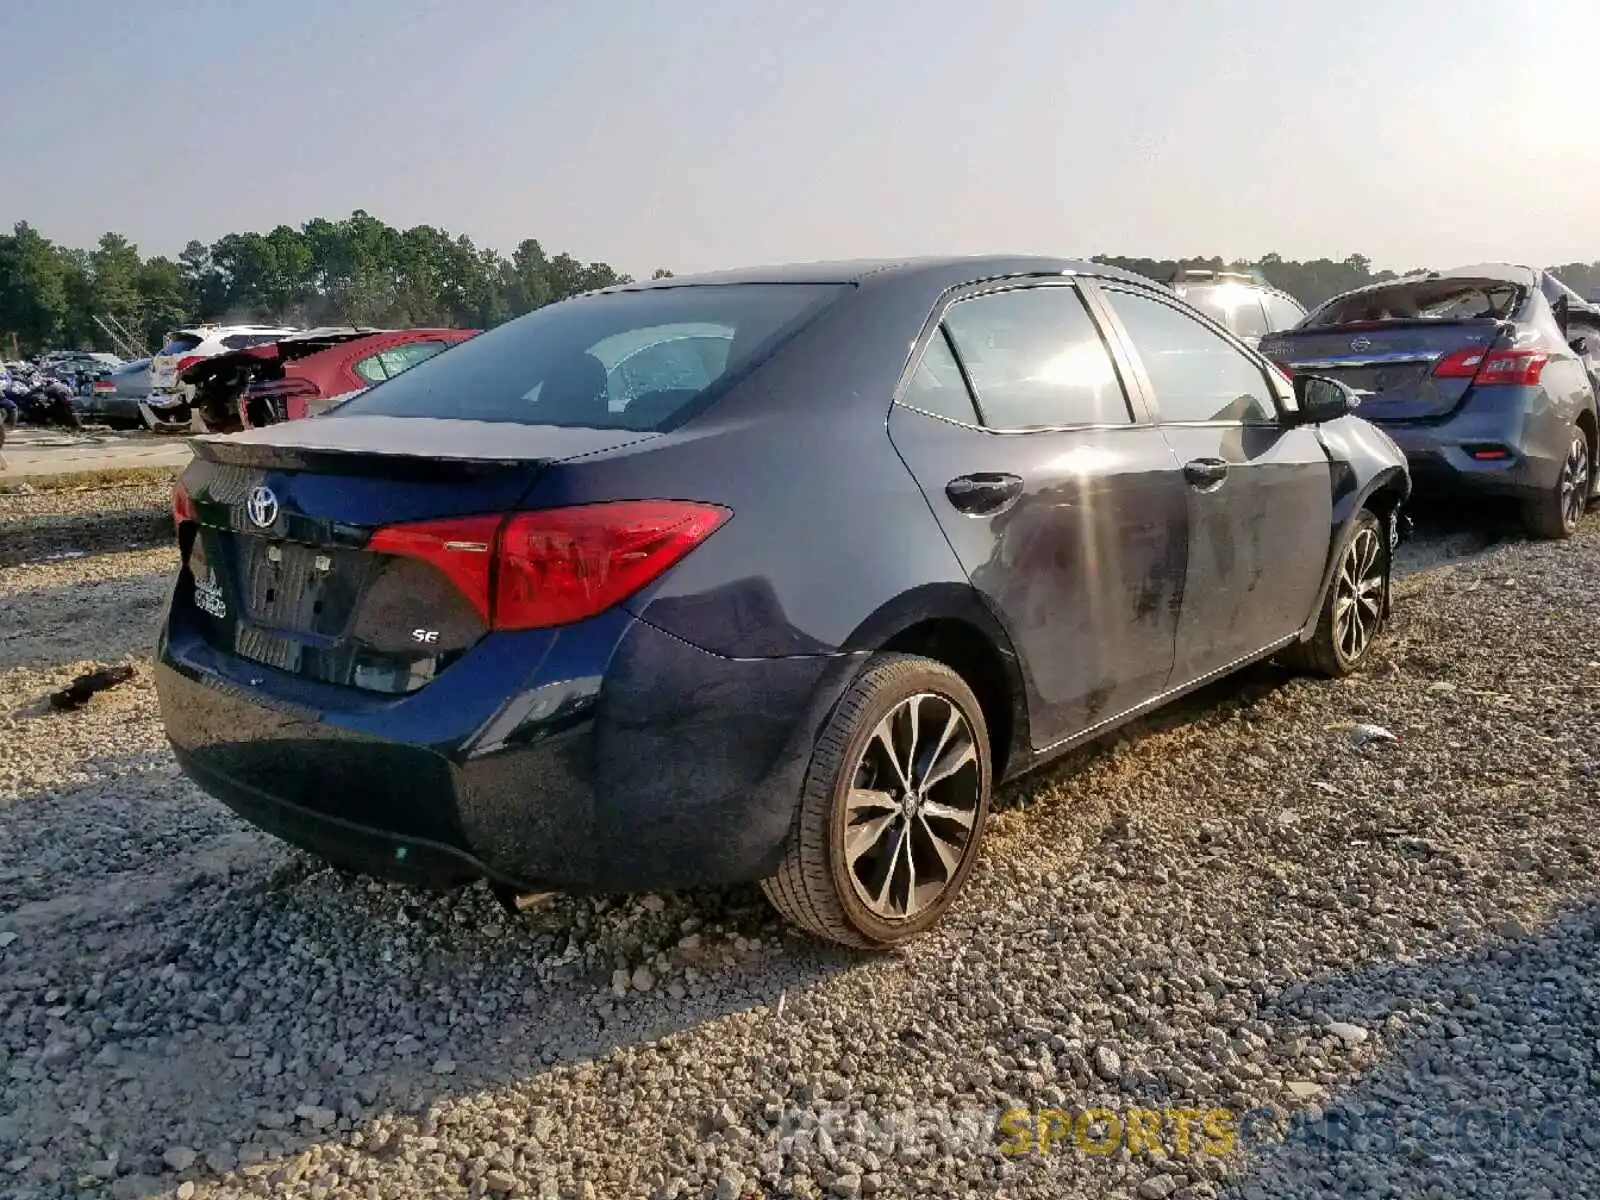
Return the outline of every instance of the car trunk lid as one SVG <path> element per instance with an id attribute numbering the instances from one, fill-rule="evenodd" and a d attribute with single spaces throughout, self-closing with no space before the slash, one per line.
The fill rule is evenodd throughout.
<path id="1" fill-rule="evenodd" d="M 1262 355 L 1296 373 L 1326 375 L 1350 386 L 1361 398 L 1360 415 L 1375 420 L 1425 419 L 1447 415 L 1459 405 L 1473 384 L 1470 375 L 1442 377 L 1434 373 L 1443 359 L 1467 351 L 1486 351 L 1508 340 L 1514 328 L 1509 322 L 1491 318 L 1450 321 L 1422 318 L 1311 327 L 1272 334 L 1261 342 Z"/>
<path id="2" fill-rule="evenodd" d="M 514 510 L 540 472 L 556 462 L 658 436 L 627 431 L 374 416 L 333 416 L 235 435 L 192 439 L 195 456 L 176 499 L 187 575 L 178 602 L 205 640 L 219 650 L 309 679 L 381 693 L 404 694 L 423 686 L 489 630 L 484 616 L 438 566 L 414 557 L 376 552 L 370 547 L 375 532 L 390 525 L 454 518 L 469 529 L 481 525 L 482 547 L 461 544 L 452 552 L 485 559 L 502 514 Z"/>

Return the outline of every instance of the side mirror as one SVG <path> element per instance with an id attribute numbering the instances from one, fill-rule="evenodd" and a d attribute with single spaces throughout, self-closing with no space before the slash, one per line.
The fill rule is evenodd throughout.
<path id="1" fill-rule="evenodd" d="M 1317 424 L 1334 420 L 1351 414 L 1359 407 L 1360 401 L 1356 393 L 1345 384 L 1324 376 L 1297 374 L 1292 382 L 1299 411 L 1289 415 L 1293 424 Z"/>
<path id="2" fill-rule="evenodd" d="M 1591 338 L 1587 335 L 1579 335 L 1569 342 L 1570 349 L 1581 356 L 1590 354 Z"/>
<path id="3" fill-rule="evenodd" d="M 1558 325 L 1564 333 L 1567 329 L 1570 317 L 1570 300 L 1566 294 L 1559 296 L 1552 306 L 1553 314 Z"/>

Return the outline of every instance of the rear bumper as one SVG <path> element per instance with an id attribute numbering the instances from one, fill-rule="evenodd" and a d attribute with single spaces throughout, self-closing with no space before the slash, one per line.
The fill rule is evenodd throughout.
<path id="1" fill-rule="evenodd" d="M 87 416 L 100 417 L 117 420 L 142 421 L 142 413 L 137 399 L 119 395 L 97 395 L 86 399 L 81 402 L 80 412 Z"/>
<path id="2" fill-rule="evenodd" d="M 532 890 L 617 891 L 668 889 L 758 879 L 774 869 L 787 839 L 816 731 L 856 664 L 847 657 L 730 660 L 706 653 L 618 611 L 564 630 L 492 635 L 422 690 L 398 699 L 308 682 L 213 650 L 188 624 L 199 618 L 177 611 L 162 634 L 156 676 L 164 723 L 181 766 L 200 786 L 251 822 L 292 843 L 347 867 L 403 882 L 443 887 L 481 877 Z"/>
<path id="3" fill-rule="evenodd" d="M 1519 396 L 1509 389 L 1485 402 L 1481 397 L 1471 398 L 1456 414 L 1438 421 L 1388 421 L 1367 417 L 1390 436 L 1405 453 L 1415 486 L 1422 492 L 1463 489 L 1489 494 L 1523 497 L 1554 488 L 1566 454 L 1571 421 L 1552 411 L 1542 393 L 1531 389 Z M 1508 458 L 1475 459 L 1473 449 L 1504 447 Z"/>

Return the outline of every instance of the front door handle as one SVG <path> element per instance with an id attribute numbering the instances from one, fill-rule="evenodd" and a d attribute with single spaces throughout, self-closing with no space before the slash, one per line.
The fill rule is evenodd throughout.
<path id="1" fill-rule="evenodd" d="M 976 516 L 994 515 L 1010 507 L 1021 495 L 1024 487 L 1023 480 L 1015 475 L 1000 473 L 976 473 L 952 479 L 946 486 L 945 492 L 952 505 L 964 514 Z"/>
<path id="2" fill-rule="evenodd" d="M 1208 491 L 1220 486 L 1226 479 L 1228 472 L 1228 464 L 1223 460 L 1212 458 L 1203 458 L 1190 461 L 1183 466 L 1184 474 L 1189 484 L 1199 490 Z"/>

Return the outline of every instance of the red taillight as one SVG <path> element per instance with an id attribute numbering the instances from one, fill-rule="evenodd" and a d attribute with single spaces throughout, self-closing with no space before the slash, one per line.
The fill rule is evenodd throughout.
<path id="1" fill-rule="evenodd" d="M 1439 360 L 1432 373 L 1437 378 L 1474 378 L 1486 354 L 1482 349 L 1468 348 L 1450 353 Z"/>
<path id="2" fill-rule="evenodd" d="M 196 356 L 192 355 L 180 358 L 176 366 L 176 372 L 179 377 L 189 368 L 201 362 L 205 361 L 205 356 Z"/>
<path id="3" fill-rule="evenodd" d="M 496 628 L 536 628 L 563 625 L 598 614 L 638 591 L 691 551 L 729 517 L 728 510 L 708 505 L 660 501 L 625 501 L 518 514 L 509 519 L 501 534 L 494 615 Z"/>
<path id="4" fill-rule="evenodd" d="M 569 624 L 601 613 L 646 586 L 705 539 L 732 514 L 713 505 L 668 501 L 622 501 L 496 516 L 457 518 L 385 527 L 373 535 L 368 549 L 428 561 L 449 577 L 494 630 L 542 628 Z"/>
<path id="5" fill-rule="evenodd" d="M 1533 386 L 1539 383 L 1549 356 L 1545 352 L 1529 349 L 1502 349 L 1487 351 L 1470 348 L 1451 353 L 1440 359 L 1432 374 L 1437 378 L 1470 378 L 1476 386 Z"/>
<path id="6" fill-rule="evenodd" d="M 172 493 L 173 516 L 175 529 L 180 529 L 185 522 L 192 522 L 198 519 L 193 500 L 181 484 L 175 484 Z"/>
<path id="7" fill-rule="evenodd" d="M 1474 382 L 1476 386 L 1497 385 L 1535 386 L 1539 383 L 1549 356 L 1543 352 L 1525 349 L 1495 351 L 1484 358 Z"/>
<path id="8" fill-rule="evenodd" d="M 487 623 L 492 623 L 491 604 L 492 569 L 497 531 L 505 518 L 491 515 L 402 524 L 379 529 L 367 545 L 373 551 L 421 560 L 437 567 L 456 585 Z"/>

